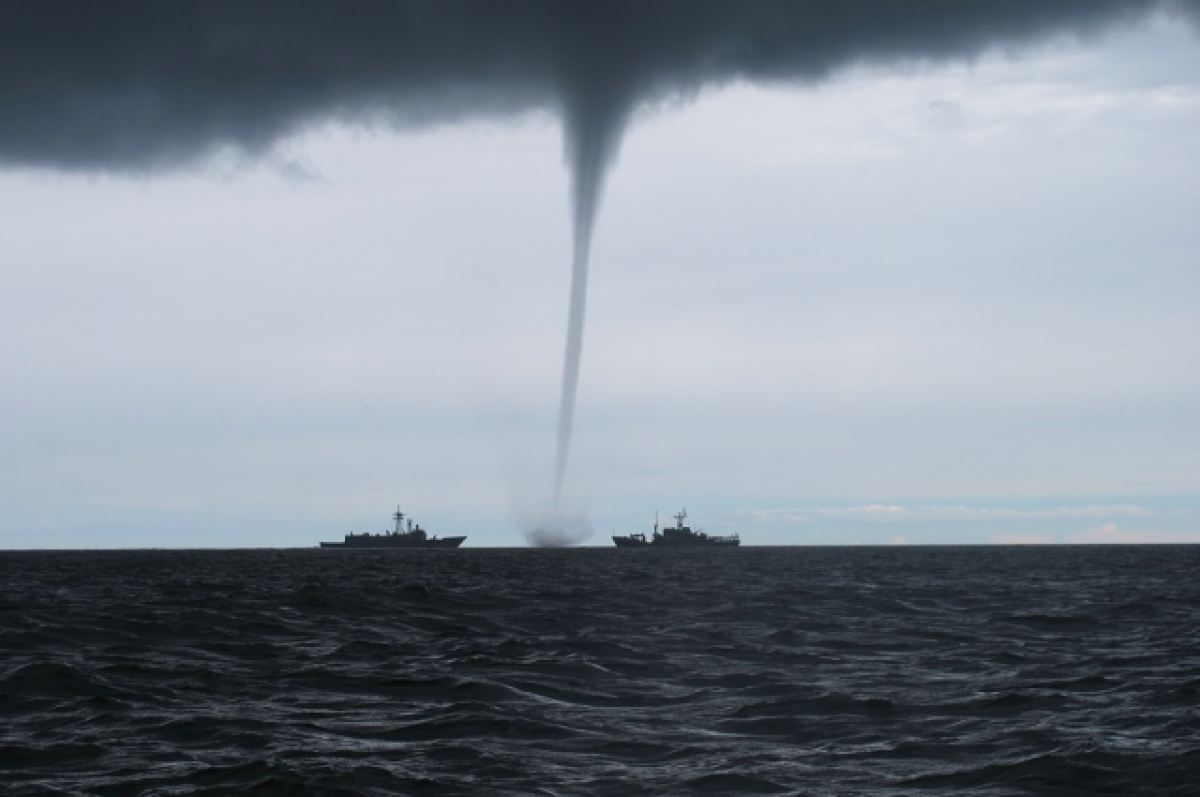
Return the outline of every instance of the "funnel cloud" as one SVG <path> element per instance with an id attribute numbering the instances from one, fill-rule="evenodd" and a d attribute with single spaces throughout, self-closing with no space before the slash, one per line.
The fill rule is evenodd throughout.
<path id="1" fill-rule="evenodd" d="M 558 425 L 553 506 L 559 507 L 569 457 L 574 413 L 581 361 L 591 243 L 606 173 L 617 150 L 626 121 L 626 109 L 602 104 L 578 110 L 566 116 L 566 160 L 570 174 L 573 232 L 572 275 Z"/>

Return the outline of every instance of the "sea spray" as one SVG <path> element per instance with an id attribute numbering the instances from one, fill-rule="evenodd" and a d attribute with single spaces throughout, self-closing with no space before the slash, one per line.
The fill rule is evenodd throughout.
<path id="1" fill-rule="evenodd" d="M 553 512 L 533 522 L 526 525 L 527 530 L 526 537 L 529 543 L 537 547 L 571 547 L 587 541 L 593 535 L 593 528 L 587 515 L 580 511 L 565 511 L 556 507 Z"/>

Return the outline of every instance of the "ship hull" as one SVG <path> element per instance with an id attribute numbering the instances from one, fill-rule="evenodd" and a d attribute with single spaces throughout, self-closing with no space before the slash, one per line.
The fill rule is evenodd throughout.
<path id="1" fill-rule="evenodd" d="M 420 540 L 422 541 L 407 540 L 397 536 L 379 536 L 365 538 L 359 537 L 351 538 L 344 542 L 320 542 L 320 548 L 361 549 L 397 549 L 401 550 L 420 549 L 456 549 L 466 540 L 465 536 Z"/>
<path id="2" fill-rule="evenodd" d="M 630 548 L 684 548 L 688 549 L 718 547 L 737 547 L 741 544 L 739 539 L 725 540 L 669 541 L 660 539 L 652 542 L 629 537 L 613 536 L 613 542 L 617 547 Z"/>
<path id="3" fill-rule="evenodd" d="M 666 542 L 660 543 L 658 547 L 683 548 L 733 547 L 740 547 L 740 540 L 734 539 L 732 540 L 712 540 L 688 542 Z"/>

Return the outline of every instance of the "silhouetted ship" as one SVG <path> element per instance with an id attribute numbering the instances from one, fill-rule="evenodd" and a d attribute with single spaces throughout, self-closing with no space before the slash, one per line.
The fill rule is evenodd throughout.
<path id="1" fill-rule="evenodd" d="M 409 519 L 405 528 L 405 515 L 398 507 L 394 517 L 396 526 L 394 531 L 377 534 L 365 533 L 356 534 L 352 532 L 345 535 L 344 542 L 320 542 L 320 548 L 397 548 L 401 549 L 422 548 L 450 549 L 457 548 L 466 540 L 465 536 L 439 538 L 435 535 L 428 535 L 426 531 Z"/>
<path id="2" fill-rule="evenodd" d="M 685 508 L 676 515 L 676 527 L 664 528 L 660 534 L 657 514 L 652 537 L 648 540 L 644 533 L 637 533 L 623 536 L 613 535 L 613 542 L 619 547 L 735 547 L 740 545 L 740 537 L 736 534 L 725 536 L 713 536 L 700 531 L 694 531 L 683 523 L 687 516 Z"/>

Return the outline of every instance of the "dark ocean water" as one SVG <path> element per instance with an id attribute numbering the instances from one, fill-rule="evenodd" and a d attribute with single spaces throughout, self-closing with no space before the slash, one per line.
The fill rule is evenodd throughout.
<path id="1" fill-rule="evenodd" d="M 627 795 L 646 794 L 1200 794 L 1200 546 L 1061 548 L 770 548 L 674 553 L 609 549 L 388 552 L 299 550 L 259 551 L 0 553 L 0 793 L 7 795 L 323 794 L 328 795 L 457 794 Z"/>

